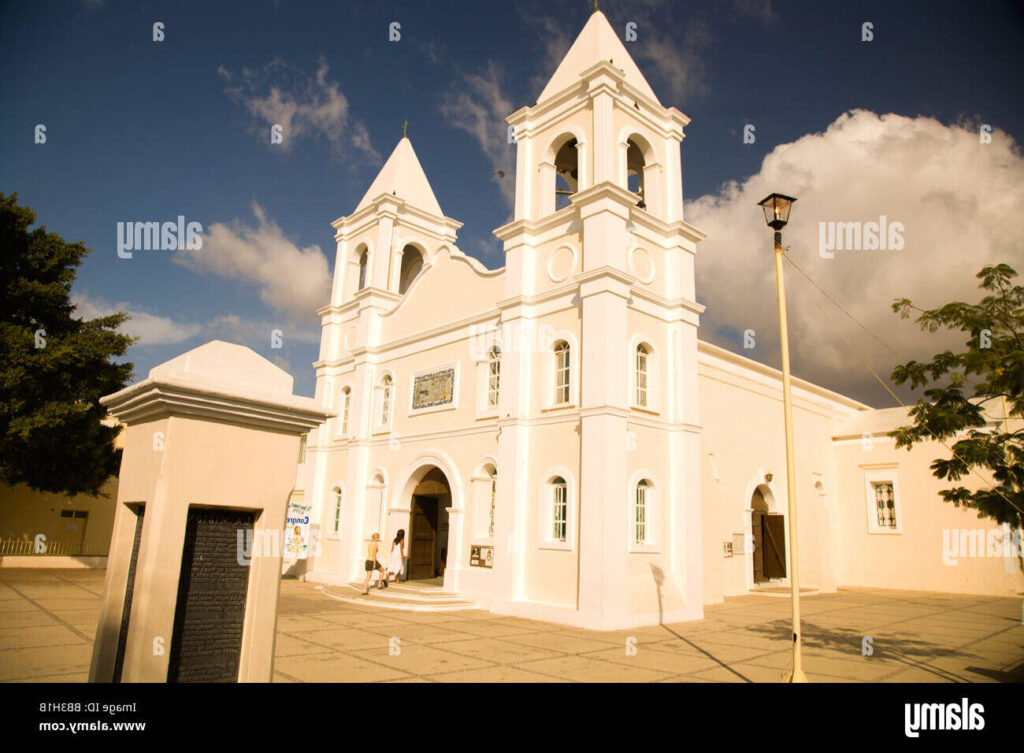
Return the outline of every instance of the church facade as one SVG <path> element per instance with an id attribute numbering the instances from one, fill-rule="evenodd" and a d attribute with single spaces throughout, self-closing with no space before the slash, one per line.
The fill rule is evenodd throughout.
<path id="1" fill-rule="evenodd" d="M 492 271 L 457 249 L 458 222 L 444 215 L 408 139 L 403 137 L 353 213 L 335 220 L 337 253 L 330 301 L 324 307 L 315 399 L 335 415 L 310 434 L 294 497 L 310 504 L 320 546 L 307 562 L 307 579 L 336 585 L 362 580 L 369 538 L 381 534 L 383 563 L 397 529 L 406 531 L 408 577 L 440 580 L 444 589 L 492 611 L 602 630 L 701 618 L 704 604 L 732 595 L 786 585 L 789 538 L 780 373 L 700 340 L 693 263 L 704 233 L 684 220 L 680 151 L 688 116 L 661 103 L 603 15 L 595 11 L 534 105 L 509 115 L 517 146 L 514 218 L 494 233 L 504 244 L 505 266 Z M 897 452 L 885 433 L 907 421 L 904 410 L 880 411 L 797 378 L 794 383 L 801 584 L 827 592 L 846 585 L 1012 594 L 1024 587 L 1016 556 L 961 556 L 949 566 L 943 535 L 992 526 L 941 502 L 928 465 L 943 449 L 932 445 Z"/>

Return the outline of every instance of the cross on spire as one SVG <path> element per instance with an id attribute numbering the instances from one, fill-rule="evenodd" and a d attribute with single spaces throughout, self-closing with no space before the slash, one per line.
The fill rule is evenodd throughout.
<path id="1" fill-rule="evenodd" d="M 406 119 L 403 124 L 402 129 L 403 134 L 403 138 L 406 138 L 406 131 L 410 121 Z"/>
<path id="2" fill-rule="evenodd" d="M 599 8 L 598 7 L 598 0 L 593 0 L 593 12 L 598 12 Z"/>

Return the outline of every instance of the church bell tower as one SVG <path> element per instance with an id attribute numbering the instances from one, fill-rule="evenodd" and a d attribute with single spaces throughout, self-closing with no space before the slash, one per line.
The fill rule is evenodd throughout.
<path id="1" fill-rule="evenodd" d="M 578 624 L 597 629 L 617 628 L 651 619 L 637 613 L 635 593 L 650 591 L 653 571 L 630 543 L 630 503 L 638 468 L 654 467 L 660 503 L 658 546 L 667 612 L 682 620 L 702 615 L 699 465 L 699 418 L 697 408 L 697 325 L 702 307 L 694 301 L 694 255 L 703 234 L 683 220 L 680 147 L 689 118 L 677 109 L 662 105 L 603 13 L 595 10 L 533 106 L 522 108 L 508 118 L 518 147 L 514 221 L 495 231 L 506 251 L 505 323 L 528 322 L 535 314 L 535 301 L 549 298 L 569 286 L 580 309 L 578 410 L 580 425 L 579 561 Z M 656 371 L 650 375 L 657 397 L 638 405 L 634 367 L 638 348 L 642 348 Z M 508 353 L 511 373 L 539 380 L 544 359 Z M 499 440 L 511 447 L 530 443 L 528 426 L 509 423 Z M 536 416 L 539 407 L 519 398 L 510 416 Z M 516 505 L 530 505 L 530 497 L 522 491 Z"/>

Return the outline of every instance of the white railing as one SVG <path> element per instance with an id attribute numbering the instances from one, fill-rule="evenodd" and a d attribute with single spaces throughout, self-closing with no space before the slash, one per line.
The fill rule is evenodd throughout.
<path id="1" fill-rule="evenodd" d="M 38 547 L 33 539 L 0 539 L 0 556 L 15 556 L 24 555 L 47 556 L 106 556 L 108 552 L 104 551 L 86 552 L 80 542 L 69 542 L 57 540 L 52 541 L 48 540 L 41 541 Z"/>

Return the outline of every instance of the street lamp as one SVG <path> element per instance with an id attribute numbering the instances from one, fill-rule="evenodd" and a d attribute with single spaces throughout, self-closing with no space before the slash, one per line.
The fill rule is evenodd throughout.
<path id="1" fill-rule="evenodd" d="M 788 223 L 791 208 L 795 198 L 776 193 L 772 193 L 758 204 L 764 209 L 766 223 L 774 230 L 774 251 L 780 331 L 783 383 L 783 394 L 785 426 L 785 438 L 790 545 L 789 549 L 791 586 L 793 666 L 792 673 L 786 678 L 788 682 L 807 682 L 806 677 L 802 669 L 798 565 L 797 546 L 797 514 L 790 369 L 786 307 L 783 268 L 782 228 Z"/>

